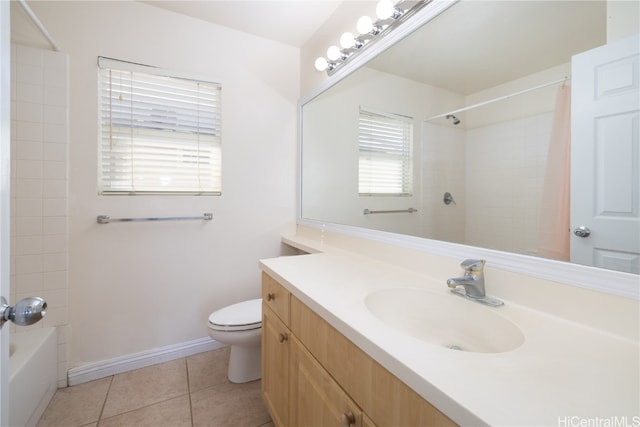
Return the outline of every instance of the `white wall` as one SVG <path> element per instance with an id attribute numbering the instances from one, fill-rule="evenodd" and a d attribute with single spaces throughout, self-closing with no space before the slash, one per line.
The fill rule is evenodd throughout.
<path id="1" fill-rule="evenodd" d="M 299 95 L 299 51 L 295 48 L 135 2 L 46 2 L 29 2 L 32 8 L 64 51 L 70 56 L 69 272 L 69 367 L 205 337 L 208 313 L 227 304 L 259 296 L 258 258 L 280 255 L 280 236 L 295 229 L 296 102 Z M 223 193 L 221 197 L 97 196 L 97 60 L 99 55 L 194 73 L 222 83 Z M 213 222 L 202 221 L 95 224 L 99 213 L 118 217 L 199 215 L 205 212 L 214 212 Z M 16 38 L 33 38 L 33 29 L 26 24 L 13 30 Z"/>

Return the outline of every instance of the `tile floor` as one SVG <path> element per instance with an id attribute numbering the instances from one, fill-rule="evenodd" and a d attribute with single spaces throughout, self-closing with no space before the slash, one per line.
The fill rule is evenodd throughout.
<path id="1" fill-rule="evenodd" d="M 89 382 L 58 390 L 38 423 L 38 427 L 109 427 L 113 426 L 158 427 L 274 427 L 262 400 L 259 381 L 242 384 L 232 384 L 227 378 L 228 348 L 223 348 Z"/>

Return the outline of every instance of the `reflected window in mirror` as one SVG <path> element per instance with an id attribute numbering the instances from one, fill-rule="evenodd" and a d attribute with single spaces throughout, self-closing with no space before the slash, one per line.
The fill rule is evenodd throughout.
<path id="1" fill-rule="evenodd" d="M 373 112 L 360 108 L 358 130 L 359 156 L 359 196 L 411 196 L 413 192 L 413 118 L 394 114 Z"/>

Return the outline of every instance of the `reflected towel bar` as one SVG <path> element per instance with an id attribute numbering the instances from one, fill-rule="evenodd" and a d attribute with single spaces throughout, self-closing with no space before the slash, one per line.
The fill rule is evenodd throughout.
<path id="1" fill-rule="evenodd" d="M 405 210 L 374 210 L 364 209 L 363 214 L 366 215 L 372 214 L 393 213 L 413 213 L 418 212 L 418 210 L 414 208 L 409 208 Z"/>
<path id="2" fill-rule="evenodd" d="M 206 220 L 208 221 L 213 219 L 213 213 L 205 213 L 201 216 L 183 217 L 158 217 L 136 218 L 112 218 L 107 215 L 101 215 L 97 216 L 97 224 L 107 224 L 111 222 L 124 222 L 147 221 L 163 221 L 186 220 Z"/>

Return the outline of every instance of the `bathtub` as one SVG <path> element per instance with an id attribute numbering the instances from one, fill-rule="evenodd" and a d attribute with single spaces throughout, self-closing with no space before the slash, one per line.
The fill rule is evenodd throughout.
<path id="1" fill-rule="evenodd" d="M 10 427 L 35 426 L 52 398 L 57 388 L 57 328 L 42 328 L 23 333 L 10 334 L 10 346 L 9 411 Z"/>

